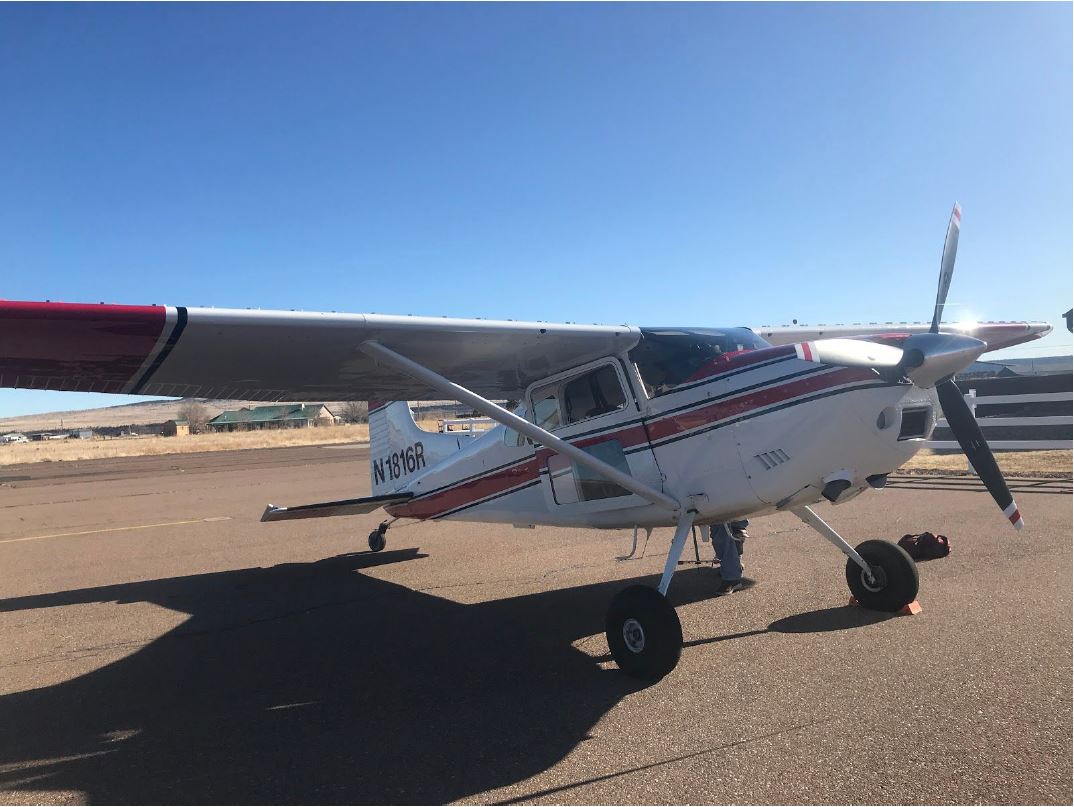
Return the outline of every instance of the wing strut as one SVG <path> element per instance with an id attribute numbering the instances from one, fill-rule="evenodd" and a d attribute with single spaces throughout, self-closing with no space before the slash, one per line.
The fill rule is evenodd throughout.
<path id="1" fill-rule="evenodd" d="M 580 448 L 557 437 L 547 431 L 402 355 L 374 340 L 362 342 L 360 350 L 374 359 L 408 376 L 426 384 L 447 398 L 460 401 L 505 426 L 597 473 L 656 505 L 678 513 L 683 508 L 675 499 L 604 462 Z"/>

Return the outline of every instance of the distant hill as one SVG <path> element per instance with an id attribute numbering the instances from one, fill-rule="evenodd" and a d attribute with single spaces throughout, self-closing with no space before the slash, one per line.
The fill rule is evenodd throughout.
<path id="1" fill-rule="evenodd" d="M 177 417 L 179 408 L 193 400 L 202 403 L 209 411 L 209 416 L 214 417 L 223 411 L 261 405 L 266 402 L 219 399 L 181 399 L 170 401 L 150 401 L 93 409 L 36 414 L 0 419 L 0 433 L 68 430 L 83 428 L 117 427 L 131 425 L 158 424 Z M 462 407 L 450 401 L 422 402 L 416 409 L 426 410 L 425 417 L 458 416 Z M 324 402 L 333 413 L 338 414 L 342 411 L 343 402 L 329 401 Z"/>
<path id="2" fill-rule="evenodd" d="M 189 398 L 171 401 L 150 401 L 93 409 L 36 414 L 0 419 L 0 433 L 12 431 L 31 431 L 123 426 L 159 423 L 176 418 L 179 408 L 189 402 Z M 209 410 L 211 418 L 228 409 L 236 409 L 243 406 L 256 405 L 249 402 L 236 400 L 198 399 Z"/>

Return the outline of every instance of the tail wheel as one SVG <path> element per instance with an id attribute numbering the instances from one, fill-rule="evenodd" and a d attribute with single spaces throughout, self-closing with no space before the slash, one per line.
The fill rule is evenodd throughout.
<path id="1" fill-rule="evenodd" d="M 368 545 L 371 552 L 381 552 L 386 546 L 386 536 L 384 531 L 378 529 L 370 532 L 368 539 Z"/>
<path id="2" fill-rule="evenodd" d="M 918 570 L 913 560 L 901 547 L 885 541 L 871 540 L 859 545 L 856 550 L 869 565 L 872 572 L 872 580 L 853 559 L 847 560 L 846 577 L 849 588 L 856 600 L 865 607 L 880 611 L 895 612 L 912 602 L 918 594 L 919 584 Z"/>
<path id="3" fill-rule="evenodd" d="M 681 624 L 675 611 L 666 598 L 656 590 L 646 586 L 636 585 L 622 590 L 613 600 L 606 616 L 606 636 L 611 653 L 619 668 L 630 677 L 648 681 L 657 681 L 674 669 L 680 658 L 683 640 Z"/>

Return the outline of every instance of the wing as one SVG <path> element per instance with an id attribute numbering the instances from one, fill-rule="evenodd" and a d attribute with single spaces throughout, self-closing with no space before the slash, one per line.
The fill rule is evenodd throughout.
<path id="1" fill-rule="evenodd" d="M 0 387 L 6 387 L 271 401 L 401 399 L 417 400 L 441 397 L 419 383 L 377 364 L 358 349 L 363 342 L 373 339 L 487 398 L 517 398 L 532 381 L 586 362 L 631 348 L 640 338 L 639 328 L 631 327 L 351 314 L 0 301 Z"/>
<path id="2" fill-rule="evenodd" d="M 803 325 L 774 327 L 768 326 L 753 328 L 755 332 L 774 345 L 783 345 L 829 338 L 851 338 L 868 336 L 897 335 L 906 336 L 929 332 L 930 323 L 871 323 L 867 324 L 807 326 Z M 986 322 L 982 323 L 944 323 L 939 326 L 941 332 L 967 335 L 986 342 L 989 351 L 996 350 L 1041 338 L 1051 332 L 1052 326 L 1045 322 Z"/>

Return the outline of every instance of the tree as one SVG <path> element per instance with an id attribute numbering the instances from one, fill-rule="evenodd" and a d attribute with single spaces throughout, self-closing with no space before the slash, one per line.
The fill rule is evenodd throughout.
<path id="1" fill-rule="evenodd" d="M 354 401 L 349 401 L 344 403 L 340 411 L 340 417 L 344 423 L 364 423 L 368 421 L 368 404 L 364 402 Z"/>
<path id="2" fill-rule="evenodd" d="M 199 401 L 194 400 L 192 401 L 184 402 L 179 408 L 177 413 L 178 419 L 186 421 L 189 427 L 191 433 L 199 433 L 205 430 L 209 417 L 209 410 Z"/>

